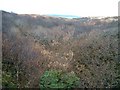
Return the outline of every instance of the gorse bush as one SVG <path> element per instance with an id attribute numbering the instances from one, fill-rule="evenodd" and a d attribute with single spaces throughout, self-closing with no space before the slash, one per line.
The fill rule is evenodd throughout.
<path id="1" fill-rule="evenodd" d="M 46 71 L 40 79 L 40 88 L 74 88 L 79 86 L 79 78 L 74 74 L 76 73 L 68 73 L 66 74 L 60 71 L 54 70 L 49 70 L 51 71 Z"/>

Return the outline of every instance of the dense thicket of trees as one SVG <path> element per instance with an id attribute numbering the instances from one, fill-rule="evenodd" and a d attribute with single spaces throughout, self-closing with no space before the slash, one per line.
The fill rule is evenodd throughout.
<path id="1" fill-rule="evenodd" d="M 115 20 L 111 21 L 109 20 L 111 17 L 100 19 L 94 19 L 86 18 L 67 20 L 62 18 L 58 18 L 39 16 L 35 18 L 30 15 L 18 15 L 13 13 L 9 13 L 3 12 L 2 43 L 2 68 L 3 72 L 2 83 L 3 87 L 12 87 L 19 88 L 23 87 L 30 88 L 39 88 L 41 83 L 47 87 L 45 83 L 51 76 L 53 81 L 49 81 L 50 83 L 49 87 L 67 87 L 72 84 L 72 86 L 74 81 L 78 80 L 77 85 L 82 88 L 107 88 L 120 87 L 120 62 L 118 58 L 118 31 L 116 17 L 111 18 Z M 61 70 L 61 75 L 56 78 L 52 78 L 59 74 L 57 71 L 53 72 L 50 70 Z M 75 73 L 68 78 L 67 78 L 70 73 Z M 55 80 L 59 81 L 60 78 L 60 83 Z M 60 76 L 63 75 L 64 77 Z"/>

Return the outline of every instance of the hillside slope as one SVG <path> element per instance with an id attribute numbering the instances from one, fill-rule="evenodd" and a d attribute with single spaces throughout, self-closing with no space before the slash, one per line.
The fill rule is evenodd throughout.
<path id="1" fill-rule="evenodd" d="M 83 88 L 87 87 L 88 88 L 108 88 L 119 87 L 120 80 L 119 76 L 120 74 L 119 67 L 120 67 L 118 59 L 118 17 L 106 17 L 101 19 L 97 18 L 88 17 L 69 19 L 59 18 L 47 16 L 43 16 L 32 14 L 33 15 L 24 14 L 21 15 L 13 13 L 9 13 L 2 10 L 2 48 L 3 56 L 2 61 L 3 67 L 2 65 L 3 71 L 3 87 L 25 87 L 34 88 L 39 87 L 39 80 L 46 70 L 61 70 L 65 73 L 73 72 L 80 78 L 79 87 Z"/>

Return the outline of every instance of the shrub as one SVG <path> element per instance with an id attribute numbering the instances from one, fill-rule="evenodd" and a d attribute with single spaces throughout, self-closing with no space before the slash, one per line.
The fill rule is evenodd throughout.
<path id="1" fill-rule="evenodd" d="M 73 88 L 78 87 L 79 83 L 79 78 L 74 74 L 76 73 L 66 73 L 68 74 L 61 72 L 63 71 L 51 70 L 50 71 L 46 71 L 40 79 L 40 88 Z"/>
<path id="2" fill-rule="evenodd" d="M 12 73 L 9 73 L 3 72 L 2 75 L 3 73 L 2 78 L 2 87 L 5 88 L 17 88 L 17 84 L 15 83 L 13 78 L 11 74 Z"/>

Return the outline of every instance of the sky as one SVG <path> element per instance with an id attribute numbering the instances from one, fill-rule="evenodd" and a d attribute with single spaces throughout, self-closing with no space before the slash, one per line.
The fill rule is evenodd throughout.
<path id="1" fill-rule="evenodd" d="M 0 10 L 4 10 L 10 12 L 14 12 L 20 14 L 34 14 L 47 15 L 51 15 L 49 14 L 53 15 L 53 14 L 57 15 L 61 14 L 59 15 L 72 15 L 84 17 L 89 16 L 118 16 L 118 4 L 119 0 L 0 0 Z"/>

